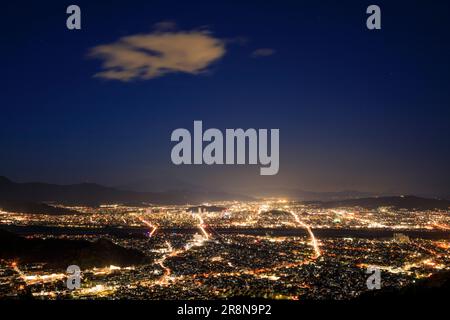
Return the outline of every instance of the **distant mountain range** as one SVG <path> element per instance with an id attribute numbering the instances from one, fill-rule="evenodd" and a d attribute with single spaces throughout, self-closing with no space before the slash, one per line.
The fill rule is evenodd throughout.
<path id="1" fill-rule="evenodd" d="M 163 192 L 177 190 L 186 190 L 198 192 L 210 191 L 214 189 L 210 187 L 206 187 L 191 183 L 185 181 L 181 179 L 170 177 L 166 177 L 159 175 L 155 175 L 154 177 L 148 178 L 144 178 L 114 187 L 118 189 L 139 192 Z M 221 192 L 221 190 L 213 190 L 217 192 Z"/>
<path id="2" fill-rule="evenodd" d="M 68 185 L 60 185 L 36 182 L 30 183 L 16 183 L 5 177 L 0 177 L 0 208 L 8 208 L 12 211 L 16 210 L 20 212 L 31 210 L 51 209 L 46 207 L 41 203 L 56 203 L 70 205 L 82 205 L 95 206 L 107 203 L 120 203 L 136 205 L 141 205 L 145 203 L 166 204 L 197 204 L 208 201 L 229 200 L 248 200 L 252 198 L 220 192 L 200 191 L 187 191 L 181 190 L 177 191 L 157 192 L 140 192 L 130 191 L 113 188 L 91 183 L 87 183 Z M 48 212 L 53 215 L 56 212 Z"/>
<path id="3" fill-rule="evenodd" d="M 207 202 L 230 200 L 256 200 L 250 197 L 223 192 L 202 190 L 179 190 L 160 192 L 141 192 L 124 190 L 91 183 L 87 183 L 68 185 L 61 185 L 35 182 L 31 183 L 16 183 L 4 177 L 0 177 L 0 208 L 6 211 L 53 214 L 77 214 L 76 211 L 55 207 L 50 204 L 55 203 L 69 205 L 76 205 L 97 206 L 101 204 L 117 203 L 140 206 L 147 204 L 189 204 L 196 205 Z M 432 209 L 448 209 L 450 205 L 450 200 L 425 198 L 410 196 L 372 196 L 368 197 L 363 193 L 344 191 L 346 192 L 324 193 L 321 197 L 319 193 L 310 193 L 306 198 L 314 198 L 327 199 L 323 201 L 307 202 L 324 208 L 341 207 L 351 207 L 358 206 L 366 208 L 375 208 L 383 206 L 390 206 L 399 208 L 425 210 Z M 348 197 L 346 200 L 341 197 Z M 198 206 L 193 208 L 198 210 Z"/>
<path id="4" fill-rule="evenodd" d="M 284 197 L 295 200 L 302 201 L 323 201 L 340 200 L 356 198 L 371 197 L 385 195 L 387 194 L 382 194 L 367 192 L 363 192 L 354 190 L 334 191 L 324 192 L 312 191 L 304 190 L 300 188 L 290 188 L 267 186 L 261 186 L 256 190 L 248 190 L 247 194 L 253 195 L 257 195 L 263 197 Z"/>
<path id="5" fill-rule="evenodd" d="M 314 202 L 319 206 L 325 208 L 348 207 L 353 207 L 357 206 L 369 209 L 374 209 L 380 207 L 394 207 L 400 209 L 408 209 L 425 210 L 440 209 L 445 210 L 450 208 L 450 201 L 443 199 L 434 199 L 411 196 L 394 196 L 390 197 L 375 197 L 334 201 L 320 202 Z"/>
<path id="6" fill-rule="evenodd" d="M 240 186 L 232 192 L 243 195 L 248 195 L 256 198 L 267 197 L 286 197 L 290 199 L 302 201 L 320 201 L 337 200 L 377 196 L 382 195 L 377 193 L 363 192 L 352 190 L 348 190 L 332 192 L 321 192 L 309 191 L 298 188 L 290 188 L 257 183 L 250 186 Z M 188 190 L 192 192 L 198 192 L 213 191 L 217 193 L 226 193 L 226 191 L 217 188 L 213 185 L 205 185 L 187 182 L 181 179 L 156 175 L 155 177 L 149 178 L 145 178 L 128 183 L 117 187 L 119 189 L 141 192 L 162 192 L 172 190 Z"/>

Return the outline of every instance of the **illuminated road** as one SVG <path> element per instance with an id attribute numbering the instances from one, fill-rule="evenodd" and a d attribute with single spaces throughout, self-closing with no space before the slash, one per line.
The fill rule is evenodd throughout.
<path id="1" fill-rule="evenodd" d="M 176 281 L 179 277 L 172 277 L 172 270 L 164 263 L 169 259 L 178 256 L 189 251 L 192 247 L 197 246 L 202 246 L 207 239 L 208 241 L 210 237 L 205 228 L 205 223 L 200 215 L 196 214 L 196 216 L 199 221 L 198 227 L 202 233 L 204 237 L 200 240 L 196 240 L 194 236 L 193 245 L 187 245 L 182 249 L 175 250 L 170 243 L 166 240 L 167 251 L 161 258 L 156 261 L 156 264 L 160 266 L 163 270 L 163 275 L 157 280 L 153 282 L 146 284 L 150 286 L 157 285 L 161 285 L 163 286 L 168 285 L 172 282 Z M 154 227 L 154 229 L 150 234 L 150 238 L 156 229 L 157 228 L 144 219 L 140 219 L 142 222 L 151 227 Z"/>
<path id="2" fill-rule="evenodd" d="M 199 221 L 198 227 L 201 231 L 207 241 L 209 238 L 209 236 L 205 229 L 205 224 L 203 218 L 198 214 L 196 214 L 196 216 Z"/>
<path id="3" fill-rule="evenodd" d="M 148 235 L 150 239 L 154 234 L 158 228 L 158 227 L 147 220 L 146 220 L 140 216 L 139 216 L 135 214 L 132 214 L 138 218 L 138 220 L 150 228 Z"/>
<path id="4" fill-rule="evenodd" d="M 315 254 L 315 257 L 316 259 L 320 257 L 321 255 L 321 253 L 317 240 L 314 235 L 311 228 L 300 220 L 298 216 L 298 215 L 293 212 L 290 212 L 291 214 L 294 218 L 296 222 L 296 223 L 300 225 L 306 229 L 311 239 L 311 245 L 313 246 Z"/>
<path id="5" fill-rule="evenodd" d="M 163 276 L 158 280 L 157 280 L 155 284 L 162 285 L 167 285 L 169 282 L 172 271 L 169 267 L 165 266 L 164 262 L 170 257 L 174 257 L 180 253 L 180 251 L 175 251 L 171 245 L 167 240 L 166 244 L 168 248 L 168 253 L 162 256 L 161 259 L 157 260 L 156 263 L 157 264 L 164 270 L 163 272 Z"/>

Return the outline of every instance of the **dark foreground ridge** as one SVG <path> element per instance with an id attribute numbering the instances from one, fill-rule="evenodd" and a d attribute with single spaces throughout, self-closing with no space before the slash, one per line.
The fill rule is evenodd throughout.
<path id="1" fill-rule="evenodd" d="M 381 290 L 369 291 L 361 295 L 355 302 L 384 302 L 389 303 L 395 301 L 405 301 L 409 300 L 428 301 L 439 301 L 443 299 L 448 299 L 450 296 L 450 271 L 443 271 L 432 275 L 428 278 L 419 280 L 417 282 L 399 289 L 386 288 Z"/>
<path id="2" fill-rule="evenodd" d="M 37 214 L 56 215 L 72 215 L 81 214 L 78 211 L 60 207 L 57 207 L 43 203 L 31 202 L 0 200 L 0 207 L 3 211 L 19 213 Z"/>
<path id="3" fill-rule="evenodd" d="M 60 269 L 65 269 L 70 265 L 74 264 L 82 268 L 102 267 L 112 265 L 121 266 L 119 267 L 142 264 L 147 262 L 147 258 L 144 254 L 137 250 L 124 248 L 115 244 L 108 240 L 102 239 L 93 242 L 82 240 L 48 239 L 44 240 L 40 239 L 27 239 L 16 235 L 7 231 L 0 229 L 0 259 L 13 259 L 19 263 L 46 263 L 49 268 Z"/>

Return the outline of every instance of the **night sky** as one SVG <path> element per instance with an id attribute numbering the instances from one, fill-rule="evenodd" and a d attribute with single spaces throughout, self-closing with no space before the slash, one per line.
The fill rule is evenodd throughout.
<path id="1" fill-rule="evenodd" d="M 442 195 L 450 195 L 450 40 L 450 3 L 446 1 L 307 1 L 130 1 L 18 1 L 2 4 L 1 35 L 2 75 L 1 79 L 0 174 L 20 182 L 41 181 L 56 183 L 96 182 L 117 187 L 147 178 L 169 181 L 183 180 L 187 183 L 231 191 L 254 192 L 260 187 L 291 188 L 319 191 L 351 190 Z M 259 166 L 174 166 L 170 159 L 170 134 L 176 127 L 192 130 L 193 120 L 202 120 L 205 128 L 280 128 L 280 172 L 272 177 L 259 177 Z M 192 55 L 187 62 L 156 55 L 153 65 L 146 69 L 132 69 L 137 60 L 126 61 L 127 72 L 116 74 L 104 62 L 114 63 L 118 56 L 105 58 L 105 52 L 122 48 L 124 37 L 138 35 L 170 50 L 185 50 Z M 366 7 L 371 4 L 379 4 L 382 14 L 382 30 L 369 31 L 366 27 Z M 66 7 L 71 4 L 80 5 L 82 13 L 82 30 L 66 29 Z M 132 54 L 153 54 L 137 50 Z"/>

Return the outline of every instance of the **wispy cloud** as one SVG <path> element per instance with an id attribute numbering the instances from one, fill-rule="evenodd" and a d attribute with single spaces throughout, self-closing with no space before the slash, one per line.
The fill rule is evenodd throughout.
<path id="1" fill-rule="evenodd" d="M 265 57 L 273 55 L 276 51 L 274 49 L 268 48 L 260 48 L 255 50 L 254 50 L 251 55 L 253 57 Z"/>
<path id="2" fill-rule="evenodd" d="M 177 25 L 175 21 L 167 20 L 165 21 L 161 21 L 157 23 L 154 25 L 154 29 L 160 31 L 172 31 L 177 29 Z"/>
<path id="3" fill-rule="evenodd" d="M 89 57 L 101 59 L 103 70 L 94 75 L 100 78 L 123 81 L 153 79 L 167 74 L 180 72 L 192 74 L 197 74 L 206 70 L 209 65 L 222 57 L 225 53 L 225 44 L 223 40 L 213 37 L 209 31 L 202 30 L 182 31 L 172 31 L 177 26 L 172 22 L 162 22 L 156 25 L 156 29 L 152 33 L 134 35 L 123 37 L 112 43 L 97 46 L 90 49 Z"/>

